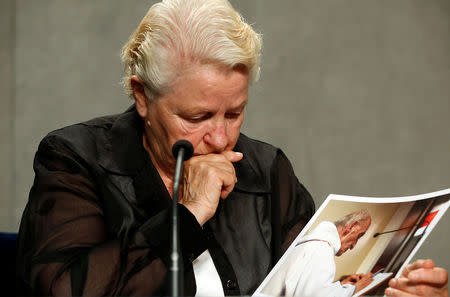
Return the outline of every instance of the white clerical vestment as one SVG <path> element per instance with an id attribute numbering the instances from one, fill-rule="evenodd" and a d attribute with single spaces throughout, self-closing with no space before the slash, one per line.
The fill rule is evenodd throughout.
<path id="1" fill-rule="evenodd" d="M 334 258 L 341 246 L 339 235 L 334 223 L 323 221 L 315 229 L 299 241 L 289 257 L 289 267 L 286 271 L 285 278 L 285 296 L 312 297 L 344 297 L 351 296 L 355 290 L 355 286 L 348 284 L 341 285 L 340 281 L 334 281 L 336 269 Z"/>

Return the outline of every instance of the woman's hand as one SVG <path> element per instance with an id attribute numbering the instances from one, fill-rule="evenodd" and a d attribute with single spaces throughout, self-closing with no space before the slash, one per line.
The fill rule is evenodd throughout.
<path id="1" fill-rule="evenodd" d="M 225 151 L 219 154 L 211 154 L 195 156 L 184 163 L 184 168 L 182 190 L 180 202 L 182 204 L 191 211 L 201 226 L 213 216 L 216 210 L 220 198 L 225 199 L 233 189 L 237 179 L 233 163 L 241 160 L 243 156 L 241 152 Z"/>
<path id="2" fill-rule="evenodd" d="M 385 291 L 386 296 L 441 296 L 448 297 L 448 273 L 444 268 L 434 267 L 433 260 L 417 260 L 417 261 L 405 267 L 400 278 L 394 278 L 390 280 L 389 287 Z"/>

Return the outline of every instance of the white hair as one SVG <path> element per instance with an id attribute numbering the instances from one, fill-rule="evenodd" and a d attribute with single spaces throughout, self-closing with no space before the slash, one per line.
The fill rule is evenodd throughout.
<path id="1" fill-rule="evenodd" d="M 347 215 L 335 222 L 333 223 L 337 226 L 345 227 L 349 225 L 354 222 L 361 222 L 369 220 L 371 220 L 371 216 L 367 210 L 361 210 L 354 212 Z"/>
<path id="2" fill-rule="evenodd" d="M 245 22 L 239 13 L 235 11 L 229 2 L 225 0 L 165 0 L 152 6 L 144 17 L 140 24 L 123 48 L 121 57 L 125 67 L 125 73 L 122 83 L 128 95 L 133 95 L 130 80 L 134 74 L 143 82 L 147 96 L 151 100 L 157 99 L 159 95 L 169 90 L 176 82 L 183 72 L 193 65 L 213 64 L 231 69 L 237 66 L 245 66 L 251 82 L 257 81 L 259 77 L 260 67 L 261 36 L 254 31 L 250 25 Z"/>

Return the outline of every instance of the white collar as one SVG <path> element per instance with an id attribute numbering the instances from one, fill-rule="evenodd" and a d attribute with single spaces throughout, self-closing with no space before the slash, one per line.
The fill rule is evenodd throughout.
<path id="1" fill-rule="evenodd" d="M 335 256 L 341 247 L 341 243 L 338 231 L 334 223 L 327 221 L 323 221 L 312 231 L 301 239 L 298 244 L 308 241 L 314 240 L 318 240 L 327 242 L 333 248 Z"/>

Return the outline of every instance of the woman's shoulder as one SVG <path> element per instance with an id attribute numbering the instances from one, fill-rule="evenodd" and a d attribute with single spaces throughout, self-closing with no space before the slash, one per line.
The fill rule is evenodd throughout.
<path id="1" fill-rule="evenodd" d="M 136 126 L 140 125 L 139 121 L 135 119 L 136 115 L 134 110 L 129 109 L 123 113 L 98 117 L 90 120 L 74 124 L 60 128 L 49 133 L 44 137 L 40 143 L 38 151 L 49 150 L 63 150 L 74 154 L 86 159 L 98 159 L 104 154 L 111 150 L 111 146 L 115 143 L 129 143 L 136 140 L 130 138 L 138 133 Z"/>

